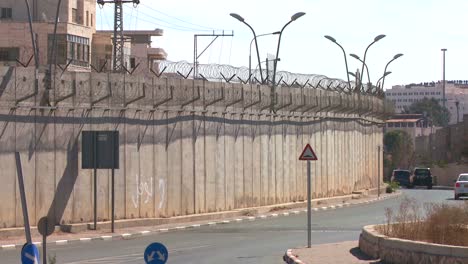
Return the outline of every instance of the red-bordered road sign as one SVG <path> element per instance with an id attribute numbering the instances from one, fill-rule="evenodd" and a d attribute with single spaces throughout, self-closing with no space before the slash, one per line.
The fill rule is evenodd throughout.
<path id="1" fill-rule="evenodd" d="M 299 158 L 299 160 L 318 160 L 318 159 L 315 153 L 310 145 L 311 144 L 307 144 L 304 149 L 302 153 Z"/>

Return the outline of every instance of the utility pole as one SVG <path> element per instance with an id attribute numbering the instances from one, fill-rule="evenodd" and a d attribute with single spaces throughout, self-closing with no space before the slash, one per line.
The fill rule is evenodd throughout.
<path id="1" fill-rule="evenodd" d="M 102 6 L 107 3 L 113 3 L 115 7 L 114 16 L 114 25 L 113 48 L 113 68 L 114 72 L 123 72 L 124 60 L 123 47 L 124 47 L 123 24 L 123 3 L 133 3 L 135 7 L 137 5 L 140 3 L 140 0 L 97 0 L 97 3 Z"/>
<path id="2" fill-rule="evenodd" d="M 443 106 L 445 109 L 446 103 L 446 99 L 445 84 L 446 80 L 445 79 L 445 54 L 447 50 L 448 49 L 444 48 L 440 50 L 443 52 L 443 85 L 442 83 L 443 87 Z"/>

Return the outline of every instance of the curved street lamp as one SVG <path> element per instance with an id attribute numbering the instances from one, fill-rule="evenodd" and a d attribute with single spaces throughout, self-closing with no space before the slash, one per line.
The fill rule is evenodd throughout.
<path id="1" fill-rule="evenodd" d="M 368 45 L 366 49 L 364 54 L 363 61 L 362 60 L 363 64 L 362 67 L 361 72 L 363 72 L 365 64 L 366 59 L 366 55 L 368 50 L 373 44 L 382 39 L 387 35 L 382 34 L 380 35 L 379 35 L 375 37 L 373 42 Z M 360 80 L 361 82 L 362 85 L 362 75 Z M 369 81 L 370 83 L 370 78 Z"/>
<path id="2" fill-rule="evenodd" d="M 355 54 L 348 54 L 352 57 L 356 59 L 362 63 L 364 68 L 364 66 L 365 66 L 367 73 L 368 78 L 368 82 L 370 82 L 370 77 L 368 67 L 366 63 L 362 60 L 361 61 L 360 57 Z M 361 75 L 360 80 L 362 86 L 362 75 L 363 75 L 361 71 Z"/>
<path id="3" fill-rule="evenodd" d="M 402 53 L 398 53 L 400 54 L 397 54 L 387 63 L 385 67 L 384 72 L 382 83 L 382 84 L 381 88 L 383 92 L 384 87 L 385 75 L 386 77 L 385 73 L 387 72 L 387 68 L 390 63 L 402 56 L 404 55 Z"/>
<path id="4" fill-rule="evenodd" d="M 281 30 L 279 34 L 277 48 L 275 60 L 273 64 L 273 76 L 272 80 L 271 99 L 271 110 L 274 111 L 273 107 L 275 103 L 275 102 L 274 90 L 276 85 L 276 81 L 277 61 L 278 63 L 280 45 L 282 34 L 285 28 L 291 23 L 306 14 L 305 12 L 298 12 L 291 16 L 291 17 L 290 21 L 285 24 Z"/>
<path id="5" fill-rule="evenodd" d="M 276 71 L 277 67 L 277 63 L 279 55 L 279 51 L 282 34 L 285 28 L 291 23 L 301 17 L 305 15 L 305 13 L 303 12 L 298 12 L 291 17 L 290 21 L 285 24 L 281 30 L 279 34 L 278 42 L 277 46 L 276 59 L 274 63 L 273 76 L 273 85 L 275 85 Z"/>
<path id="6" fill-rule="evenodd" d="M 258 63 L 260 66 L 260 75 L 262 83 L 263 83 L 263 75 L 260 62 L 260 58 L 258 46 L 256 33 L 255 32 L 253 28 L 246 22 L 245 21 L 243 17 L 235 13 L 230 13 L 230 17 L 231 16 L 236 19 L 248 26 L 251 30 L 254 36 L 255 43 L 256 47 L 257 57 Z"/>
<path id="7" fill-rule="evenodd" d="M 381 78 L 380 77 L 376 83 L 377 88 L 379 83 L 379 82 L 384 79 L 384 78 L 392 73 L 391 71 L 387 71 L 389 72 L 385 72 Z"/>
<path id="8" fill-rule="evenodd" d="M 340 47 L 343 52 L 345 61 L 346 71 L 348 73 L 349 73 L 347 61 L 346 53 L 344 49 L 336 40 L 336 39 L 328 35 L 323 36 Z M 351 86 L 349 76 L 349 74 L 347 74 L 348 85 L 350 89 Z"/>
<path id="9" fill-rule="evenodd" d="M 249 78 L 251 75 L 251 54 L 252 44 L 253 42 L 256 38 L 255 37 L 253 38 L 252 39 L 250 43 L 249 54 Z M 258 35 L 257 38 L 258 38 L 262 36 L 272 35 L 276 35 L 281 33 L 278 31 L 275 32 L 267 33 Z"/>

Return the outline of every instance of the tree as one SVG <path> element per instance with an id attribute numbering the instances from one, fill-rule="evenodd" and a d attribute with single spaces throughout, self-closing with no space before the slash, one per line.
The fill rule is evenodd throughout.
<path id="1" fill-rule="evenodd" d="M 388 132 L 384 136 L 384 141 L 385 149 L 387 153 L 391 154 L 390 167 L 393 168 L 409 168 L 411 164 L 414 157 L 414 152 L 412 139 L 410 135 L 406 132 L 402 130 L 397 130 Z"/>
<path id="2" fill-rule="evenodd" d="M 403 113 L 409 114 L 413 113 L 414 114 L 426 114 L 431 120 L 435 126 L 443 126 L 441 127 L 447 126 L 450 119 L 450 113 L 447 108 L 441 106 L 437 100 L 433 98 L 429 99 L 430 98 L 425 98 L 420 101 L 415 102 L 408 107 L 404 109 Z"/>

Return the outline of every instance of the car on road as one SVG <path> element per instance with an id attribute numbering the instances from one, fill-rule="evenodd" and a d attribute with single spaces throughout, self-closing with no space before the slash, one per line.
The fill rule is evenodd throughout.
<path id="1" fill-rule="evenodd" d="M 393 182 L 398 182 L 400 186 L 406 186 L 407 188 L 411 188 L 412 186 L 410 179 L 411 177 L 411 173 L 409 170 L 397 169 L 395 170 L 393 170 L 391 178 L 392 183 Z"/>
<path id="2" fill-rule="evenodd" d="M 433 183 L 433 177 L 431 173 L 430 168 L 426 168 L 416 167 L 413 171 L 413 173 L 411 177 L 411 186 L 427 186 L 427 189 L 432 189 Z"/>
<path id="3" fill-rule="evenodd" d="M 468 173 L 463 173 L 459 175 L 457 181 L 455 182 L 454 193 L 454 199 L 458 201 L 461 196 L 468 196 Z"/>

